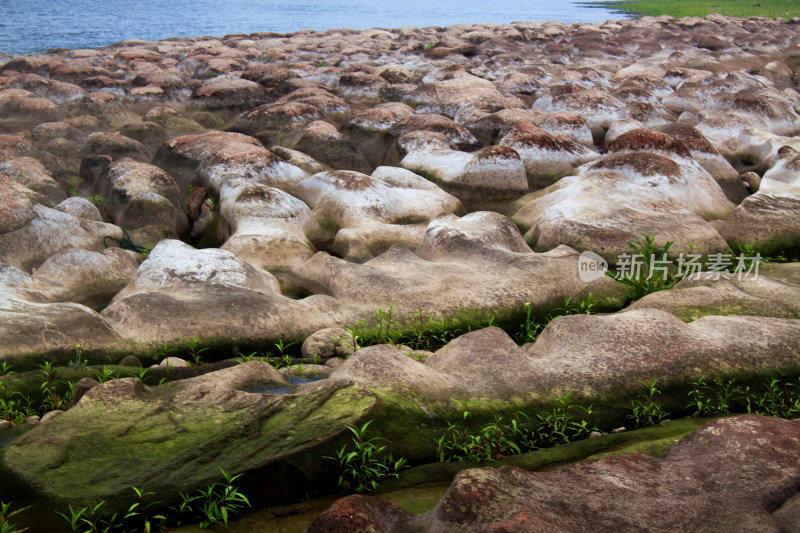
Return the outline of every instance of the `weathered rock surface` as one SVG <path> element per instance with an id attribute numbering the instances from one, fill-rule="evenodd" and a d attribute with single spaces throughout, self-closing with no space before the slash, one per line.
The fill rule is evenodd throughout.
<path id="1" fill-rule="evenodd" d="M 516 227 L 505 216 L 489 212 L 476 212 L 460 218 L 450 215 L 437 218 L 428 224 L 424 237 L 415 254 L 404 247 L 396 246 L 361 265 L 356 264 L 321 253 L 294 269 L 291 283 L 306 292 L 331 294 L 343 305 L 355 307 L 371 314 L 376 310 L 376 302 L 393 302 L 406 320 L 419 308 L 436 319 L 457 315 L 469 324 L 480 325 L 493 314 L 505 318 L 521 313 L 525 302 L 530 302 L 537 309 L 561 304 L 566 293 L 575 298 L 582 298 L 589 292 L 599 299 L 615 298 L 620 290 L 609 277 L 586 285 L 578 280 L 577 253 L 570 248 L 561 247 L 544 254 L 531 253 Z"/>
<path id="2" fill-rule="evenodd" d="M 211 249 L 197 250 L 176 240 L 163 240 L 153 249 L 137 271 L 136 276 L 111 302 L 102 314 L 122 337 L 153 345 L 182 342 L 187 338 L 200 337 L 208 345 L 237 343 L 256 344 L 278 339 L 304 337 L 327 326 L 349 322 L 352 316 L 331 298 L 319 295 L 296 301 L 280 294 L 278 283 L 274 276 L 239 259 L 232 252 Z"/>
<path id="3" fill-rule="evenodd" d="M 214 195 L 218 195 L 223 184 L 230 178 L 246 178 L 290 192 L 296 184 L 307 176 L 304 171 L 282 160 L 267 150 L 257 139 L 236 133 L 210 132 L 200 135 L 192 135 L 174 138 L 164 144 L 156 155 L 154 160 L 157 165 L 167 170 L 172 177 L 176 179 L 181 187 L 188 185 L 207 187 Z"/>
<path id="4" fill-rule="evenodd" d="M 713 177 L 691 157 L 690 152 L 682 142 L 672 136 L 647 130 L 634 130 L 622 135 L 610 144 L 608 155 L 581 168 L 579 175 L 566 177 L 549 187 L 524 197 L 513 204 L 508 211 L 512 218 L 525 232 L 526 240 L 537 250 L 543 251 L 565 243 L 579 250 L 592 250 L 614 264 L 622 253 L 631 253 L 627 242 L 636 240 L 644 233 L 658 233 L 661 241 L 674 241 L 674 251 L 685 249 L 692 243 L 708 254 L 730 252 L 725 242 L 709 221 L 727 218 L 735 208 Z"/>
<path id="5" fill-rule="evenodd" d="M 174 237 L 183 234 L 188 230 L 189 222 L 181 206 L 181 192 L 174 179 L 158 167 L 125 158 L 113 163 L 92 183 L 88 184 L 94 194 L 100 194 L 102 199 L 102 211 L 108 215 L 115 224 L 128 230 L 141 230 L 148 227 L 152 227 Z M 144 245 L 151 245 L 155 242 L 143 242 Z"/>
<path id="6" fill-rule="evenodd" d="M 144 484 L 166 502 L 177 497 L 179 491 L 203 488 L 218 480 L 220 467 L 227 472 L 249 472 L 250 480 L 241 479 L 254 502 L 279 498 L 307 489 L 310 480 L 325 472 L 311 460 L 330 452 L 346 429 L 374 409 L 375 397 L 362 387 L 329 380 L 299 389 L 296 394 L 264 394 L 246 391 L 250 388 L 287 384 L 282 375 L 267 363 L 253 361 L 230 368 L 152 388 L 144 386 L 134 378 L 117 379 L 92 387 L 72 409 L 3 448 L 3 476 L 13 476 L 14 483 L 3 483 L 0 490 L 4 494 L 15 487 L 30 487 L 44 506 L 56 508 L 86 500 L 104 500 L 110 511 L 126 509 L 131 483 Z M 76 484 L 75 469 L 85 472 L 88 465 L 94 474 Z M 120 463 L 120 453 L 129 459 Z M 273 481 L 263 485 L 266 476 Z M 302 416 L 304 424 L 295 423 Z"/>
<path id="7" fill-rule="evenodd" d="M 300 200 L 278 189 L 247 179 L 235 178 L 227 181 L 220 192 L 221 206 L 220 212 L 224 222 L 223 232 L 229 234 L 222 248 L 232 252 L 252 265 L 269 270 L 294 266 L 310 258 L 315 252 L 306 235 L 318 232 L 318 223 L 308 206 Z"/>
<path id="8" fill-rule="evenodd" d="M 791 524 L 791 497 L 796 494 L 799 481 L 800 426 L 795 422 L 754 415 L 714 420 L 685 438 L 668 451 L 663 459 L 637 454 L 572 464 L 547 472 L 530 472 L 514 467 L 471 469 L 461 471 L 436 508 L 426 515 L 415 516 L 375 497 L 351 496 L 340 500 L 307 529 L 308 533 L 348 531 L 350 516 L 370 530 L 378 532 L 411 531 L 485 531 L 502 530 L 526 532 L 563 531 L 654 531 L 699 530 L 715 532 L 777 531 L 781 524 Z M 773 510 L 783 504 L 784 508 L 773 515 Z"/>

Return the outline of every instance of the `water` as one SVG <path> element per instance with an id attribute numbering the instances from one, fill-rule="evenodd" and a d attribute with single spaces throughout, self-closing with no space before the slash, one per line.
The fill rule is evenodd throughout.
<path id="1" fill-rule="evenodd" d="M 330 377 L 326 374 L 317 374 L 310 376 L 285 376 L 286 381 L 289 383 L 289 386 L 280 385 L 275 383 L 267 383 L 246 388 L 244 392 L 275 395 L 286 394 L 293 394 L 298 386 L 304 384 L 322 380 Z"/>
<path id="2" fill-rule="evenodd" d="M 8 53 L 27 53 L 56 48 L 87 48 L 103 46 L 129 39 L 157 40 L 172 37 L 185 37 L 274 31 L 284 33 L 307 29 L 320 30 L 342 28 L 362 29 L 373 27 L 393 28 L 407 26 L 445 26 L 462 23 L 470 24 L 482 22 L 499 23 L 522 21 L 596 22 L 621 17 L 606 9 L 585 7 L 568 0 L 505 0 L 501 2 L 488 2 L 484 0 L 408 0 L 404 2 L 386 2 L 375 0 L 318 0 L 314 2 L 298 0 L 91 0 L 0 0 L 0 51 Z"/>

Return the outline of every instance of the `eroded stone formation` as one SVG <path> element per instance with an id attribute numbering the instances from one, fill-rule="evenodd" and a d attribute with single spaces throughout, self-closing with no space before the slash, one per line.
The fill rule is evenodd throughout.
<path id="1" fill-rule="evenodd" d="M 78 345 L 91 364 L 112 363 L 197 337 L 220 358 L 372 319 L 377 309 L 393 305 L 395 323 L 413 323 L 415 313 L 480 329 L 492 317 L 508 328 L 523 317 L 526 303 L 539 315 L 591 294 L 601 310 L 623 302 L 621 286 L 606 276 L 588 283 L 578 277 L 579 252 L 594 251 L 613 266 L 641 234 L 657 232 L 657 244 L 673 241 L 672 250 L 732 255 L 743 249 L 792 256 L 800 252 L 800 20 L 708 18 L 664 18 L 586 24 L 539 23 L 267 34 L 123 43 L 103 48 L 0 57 L 0 359 L 24 373 L 46 360 L 67 364 Z M 266 397 L 246 390 L 254 383 L 287 386 L 283 376 L 264 363 L 252 362 L 150 389 L 130 377 L 96 386 L 71 410 L 5 446 L 1 459 L 10 491 L 21 485 L 54 506 L 105 499 L 109 509 L 124 509 L 130 486 L 146 483 L 166 501 L 179 491 L 206 486 L 219 470 L 244 474 L 262 503 L 303 493 L 303 486 L 336 478 L 318 458 L 347 440 L 347 426 L 369 419 L 386 432 L 396 453 L 420 460 L 432 458 L 432 440 L 456 397 L 477 399 L 479 412 L 547 406 L 571 390 L 589 402 L 628 403 L 642 380 L 656 378 L 676 391 L 701 376 L 786 373 L 800 369 L 800 269 L 793 263 L 763 265 L 759 278 L 725 279 L 708 274 L 646 297 L 615 314 L 562 317 L 552 322 L 534 343 L 520 348 L 498 327 L 473 331 L 436 352 L 408 358 L 406 348 L 383 345 L 359 350 L 320 383 L 304 385 L 291 395 Z M 703 530 L 710 519 L 719 531 L 772 531 L 798 513 L 797 494 L 797 424 L 747 418 L 727 424 L 721 446 L 739 442 L 748 431 L 775 436 L 776 454 L 737 463 L 712 442 L 724 430 L 708 427 L 659 462 L 636 458 L 538 475 L 512 470 L 464 472 L 435 512 L 417 519 L 381 502 L 356 497 L 339 502 L 312 531 L 348 531 L 344 515 L 358 515 L 371 531 L 446 530 L 585 531 L 597 520 L 617 531 L 643 528 L 634 516 L 655 514 L 654 530 Z M 709 450 L 747 470 L 735 484 L 718 472 L 705 481 L 683 479 L 692 458 Z M 597 492 L 627 502 L 646 492 L 641 508 L 605 507 L 569 492 L 575 478 L 598 480 Z M 748 522 L 706 510 L 746 503 Z M 669 508 L 646 483 L 655 483 L 683 503 Z M 726 503 L 690 496 L 713 485 Z M 476 497 L 478 489 L 506 495 L 500 504 Z M 567 520 L 561 500 L 584 509 Z M 153 248 L 146 258 L 118 242 Z M 76 484 L 75 472 L 89 469 L 94 477 Z M 525 494 L 558 486 L 534 502 Z M 620 410 L 611 407 L 600 415 L 618 421 Z"/>

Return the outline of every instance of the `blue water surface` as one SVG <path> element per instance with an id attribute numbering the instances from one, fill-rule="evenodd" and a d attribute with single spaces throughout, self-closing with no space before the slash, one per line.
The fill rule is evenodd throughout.
<path id="1" fill-rule="evenodd" d="M 0 0 L 0 51 L 8 53 L 26 53 L 58 48 L 89 48 L 103 46 L 130 39 L 158 40 L 171 37 L 216 36 L 239 33 L 272 32 L 287 33 L 305 29 L 320 30 L 342 28 L 361 29 L 374 27 L 393 28 L 408 26 L 445 26 L 462 23 L 471 24 L 482 22 L 501 23 L 524 21 L 594 22 L 622 17 L 606 9 L 585 7 L 570 0 L 505 0 L 492 2 L 483 0 L 406 0 L 402 2 L 386 2 L 375 0 L 320 0 L 313 2 L 297 0 L 48 0 Z"/>

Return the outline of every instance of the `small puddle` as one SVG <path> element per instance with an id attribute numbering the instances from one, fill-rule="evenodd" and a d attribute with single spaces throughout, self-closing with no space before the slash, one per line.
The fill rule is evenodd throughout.
<path id="1" fill-rule="evenodd" d="M 289 385 L 284 385 L 273 383 L 267 383 L 254 385 L 243 390 L 244 392 L 275 395 L 288 394 L 293 394 L 298 386 L 308 383 L 324 380 L 330 377 L 326 374 L 318 374 L 309 376 L 284 376 Z"/>

